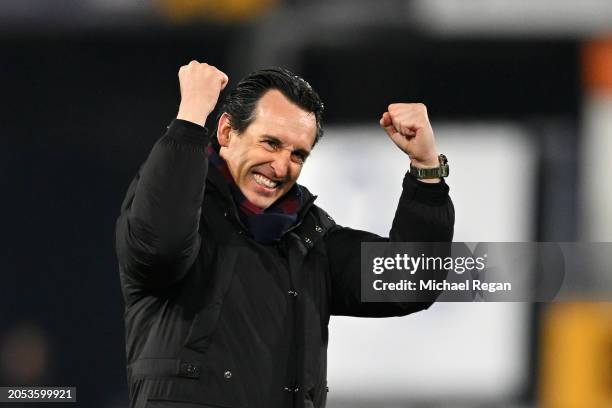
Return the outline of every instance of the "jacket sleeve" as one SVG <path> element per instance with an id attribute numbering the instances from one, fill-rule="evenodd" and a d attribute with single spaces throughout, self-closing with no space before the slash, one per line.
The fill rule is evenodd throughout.
<path id="1" fill-rule="evenodd" d="M 326 241 L 330 264 L 331 286 L 330 314 L 367 317 L 383 317 L 407 315 L 427 308 L 434 302 L 361 302 L 361 286 L 360 255 L 362 242 L 452 242 L 454 227 L 454 207 L 449 195 L 449 187 L 444 181 L 434 184 L 422 183 L 407 172 L 403 182 L 403 189 L 388 238 L 384 238 L 372 233 L 337 226 L 330 231 Z M 445 271 L 443 276 L 435 276 L 438 280 L 446 277 Z"/>
<path id="2" fill-rule="evenodd" d="M 198 229 L 208 167 L 206 148 L 209 143 L 209 138 L 205 128 L 190 122 L 175 119 L 154 146 L 147 159 L 132 182 L 122 205 L 121 213 L 116 224 L 116 249 L 122 281 L 127 280 L 136 287 L 163 288 L 178 282 L 186 273 L 194 262 L 201 244 Z"/>

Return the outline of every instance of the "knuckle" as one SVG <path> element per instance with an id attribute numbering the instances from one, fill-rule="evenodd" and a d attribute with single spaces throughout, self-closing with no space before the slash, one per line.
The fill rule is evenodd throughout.
<path id="1" fill-rule="evenodd" d="M 418 103 L 414 103 L 408 104 L 409 108 L 415 112 L 424 112 L 426 111 L 426 107 L 423 103 L 417 102 Z"/>

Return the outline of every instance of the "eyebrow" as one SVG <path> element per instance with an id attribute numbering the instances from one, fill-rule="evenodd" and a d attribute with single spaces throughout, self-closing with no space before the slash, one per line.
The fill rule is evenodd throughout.
<path id="1" fill-rule="evenodd" d="M 271 135 L 265 134 L 264 133 L 263 137 L 272 141 L 279 144 L 279 145 L 283 146 L 284 144 L 279 138 Z M 305 159 L 306 158 L 310 155 L 310 151 L 300 148 L 296 149 L 291 153 L 299 153 L 303 155 Z"/>

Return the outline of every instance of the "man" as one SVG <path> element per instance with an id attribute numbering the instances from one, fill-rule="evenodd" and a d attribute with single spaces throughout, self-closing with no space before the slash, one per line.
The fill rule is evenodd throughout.
<path id="1" fill-rule="evenodd" d="M 330 217 L 314 204 L 315 197 L 296 182 L 310 152 L 322 134 L 321 121 L 323 106 L 316 92 L 304 80 L 281 68 L 257 71 L 243 79 L 229 95 L 218 119 L 214 149 L 204 126 L 229 78 L 213 66 L 193 61 L 179 69 L 181 100 L 178 115 L 155 146 L 129 188 L 117 225 L 116 247 L 126 308 L 127 356 L 131 407 L 324 407 L 326 398 L 326 358 L 329 318 L 331 314 L 374 317 L 401 316 L 428 308 L 431 303 L 361 303 L 360 298 L 360 242 L 373 241 L 450 241 L 453 233 L 454 212 L 446 184 L 438 177 L 421 181 L 407 173 L 389 239 L 336 225 Z M 440 161 L 424 105 L 417 104 L 391 104 L 379 123 L 399 148 L 409 156 L 414 169 L 440 168 Z"/>

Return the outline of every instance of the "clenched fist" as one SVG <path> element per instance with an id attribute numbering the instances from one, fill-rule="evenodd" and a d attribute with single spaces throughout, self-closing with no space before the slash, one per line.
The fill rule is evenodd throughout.
<path id="1" fill-rule="evenodd" d="M 428 118 L 426 106 L 419 103 L 395 103 L 388 106 L 388 111 L 383 113 L 380 124 L 396 145 L 410 157 L 413 166 L 418 167 L 431 168 L 439 166 L 438 154 L 434 138 L 434 134 Z"/>
<path id="2" fill-rule="evenodd" d="M 181 101 L 177 118 L 189 121 L 203 126 L 207 117 L 214 109 L 217 103 L 220 93 L 228 83 L 228 79 L 227 75 L 213 66 L 193 60 L 189 64 L 182 66 L 179 70 L 178 74 L 180 86 L 181 97 Z"/>

